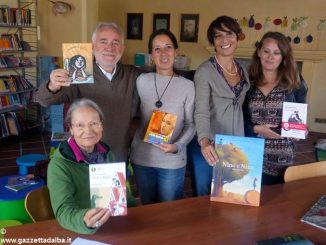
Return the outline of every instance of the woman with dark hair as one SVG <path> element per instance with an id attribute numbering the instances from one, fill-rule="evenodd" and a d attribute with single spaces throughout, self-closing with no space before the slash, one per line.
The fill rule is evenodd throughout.
<path id="1" fill-rule="evenodd" d="M 186 165 L 186 146 L 193 137 L 195 129 L 193 120 L 194 100 L 195 94 L 193 82 L 177 75 L 173 68 L 178 46 L 175 36 L 169 30 L 161 29 L 152 33 L 149 39 L 148 47 L 150 55 L 155 65 L 155 72 L 143 74 L 138 77 L 136 84 L 140 100 L 140 125 L 136 132 L 131 148 L 131 159 L 142 204 L 148 204 L 179 199 L 183 197 L 183 190 Z M 173 114 L 177 116 L 177 120 L 170 139 L 168 143 L 153 144 L 144 142 L 144 137 L 151 115 L 154 110 L 160 110 L 163 112 Z"/>
<path id="2" fill-rule="evenodd" d="M 290 102 L 305 103 L 307 91 L 307 87 L 304 80 L 300 78 L 295 60 L 294 59 L 291 46 L 286 36 L 279 32 L 267 32 L 262 38 L 253 55 L 252 63 L 249 69 L 250 78 L 252 82 L 252 87 L 248 93 L 244 106 L 246 129 L 246 136 L 265 137 L 265 145 L 263 169 L 262 183 L 263 185 L 283 183 L 283 175 L 287 166 L 291 165 L 293 161 L 294 149 L 292 139 L 288 138 L 282 138 L 280 134 L 281 129 L 283 106 L 283 102 Z"/>
<path id="3" fill-rule="evenodd" d="M 86 67 L 87 66 L 85 57 L 81 55 L 75 55 L 70 59 L 69 66 L 69 77 L 70 75 L 73 81 L 78 80 L 87 80 L 87 75 L 85 71 Z"/>
<path id="4" fill-rule="evenodd" d="M 207 31 L 207 38 L 210 44 L 214 46 L 215 50 L 215 55 L 210 58 L 199 66 L 194 76 L 196 93 L 195 106 L 195 120 L 197 135 L 188 147 L 188 160 L 190 164 L 192 173 L 194 187 L 196 195 L 206 195 L 210 193 L 210 188 L 212 177 L 212 166 L 218 162 L 218 157 L 214 148 L 214 140 L 216 134 L 234 135 L 243 136 L 244 130 L 242 104 L 245 98 L 246 93 L 250 87 L 249 80 L 246 69 L 234 59 L 234 54 L 237 48 L 241 28 L 234 18 L 226 16 L 220 16 L 211 23 Z"/>

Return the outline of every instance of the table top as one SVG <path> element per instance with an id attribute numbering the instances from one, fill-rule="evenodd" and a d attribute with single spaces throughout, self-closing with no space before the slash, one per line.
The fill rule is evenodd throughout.
<path id="1" fill-rule="evenodd" d="M 44 180 L 40 178 L 38 178 L 38 183 L 31 186 L 25 189 L 21 190 L 17 192 L 9 189 L 4 186 L 8 184 L 8 179 L 11 177 L 16 177 L 20 175 L 11 175 L 9 176 L 0 177 L 0 201 L 11 201 L 23 199 L 26 197 L 27 193 L 44 185 Z"/>
<path id="2" fill-rule="evenodd" d="M 261 207 L 256 207 L 216 202 L 211 202 L 208 196 L 184 199 L 177 201 L 137 207 L 128 209 L 128 215 L 123 217 L 112 217 L 93 235 L 81 235 L 65 230 L 54 220 L 45 221 L 37 223 L 7 228 L 5 238 L 42 238 L 57 237 L 61 239 L 73 239 L 80 237 L 116 245 L 123 244 L 210 244 L 242 244 L 253 244 L 255 241 L 295 233 L 301 234 L 315 244 L 326 244 L 326 231 L 301 222 L 300 219 L 322 195 L 326 193 L 326 177 L 321 177 L 291 182 L 285 184 L 270 186 L 263 186 L 262 191 Z"/>

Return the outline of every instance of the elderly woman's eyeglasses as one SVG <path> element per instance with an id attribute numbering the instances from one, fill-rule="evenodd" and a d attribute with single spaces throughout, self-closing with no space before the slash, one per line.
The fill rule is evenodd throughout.
<path id="1" fill-rule="evenodd" d="M 102 121 L 94 121 L 87 124 L 81 123 L 71 123 L 71 126 L 76 128 L 77 130 L 81 131 L 86 129 L 87 127 L 93 130 L 94 130 L 98 129 L 102 127 Z"/>

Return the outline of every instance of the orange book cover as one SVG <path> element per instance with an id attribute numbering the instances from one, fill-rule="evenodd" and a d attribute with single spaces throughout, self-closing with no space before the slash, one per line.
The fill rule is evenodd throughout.
<path id="1" fill-rule="evenodd" d="M 72 84 L 94 83 L 93 70 L 92 43 L 62 43 L 63 53 L 63 61 L 64 67 L 69 73 L 69 77 Z"/>
<path id="2" fill-rule="evenodd" d="M 169 142 L 171 138 L 176 125 L 177 120 L 177 116 L 173 114 L 170 113 L 157 110 L 154 110 L 152 114 L 144 137 L 144 141 L 150 143 L 159 144 L 162 142 L 167 143 Z"/>

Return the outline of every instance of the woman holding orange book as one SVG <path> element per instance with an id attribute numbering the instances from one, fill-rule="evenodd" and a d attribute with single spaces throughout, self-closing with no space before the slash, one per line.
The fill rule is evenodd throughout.
<path id="1" fill-rule="evenodd" d="M 186 165 L 186 146 L 194 135 L 195 128 L 193 118 L 195 90 L 193 82 L 177 75 L 173 68 L 174 61 L 176 57 L 178 45 L 175 37 L 169 30 L 161 29 L 154 32 L 150 37 L 148 45 L 150 55 L 155 65 L 155 72 L 152 72 L 140 75 L 136 83 L 140 101 L 140 107 L 141 119 L 140 126 L 137 130 L 131 148 L 131 159 L 141 200 L 143 204 L 147 204 L 173 200 L 182 198 Z M 152 113 L 156 111 L 160 111 L 168 115 L 171 114 L 176 115 L 176 122 L 169 142 L 153 143 L 144 142 L 144 138 Z M 163 117 L 160 133 L 167 133 L 168 129 L 167 124 L 171 123 L 168 119 Z M 170 124 L 169 128 L 172 132 L 172 128 Z"/>

